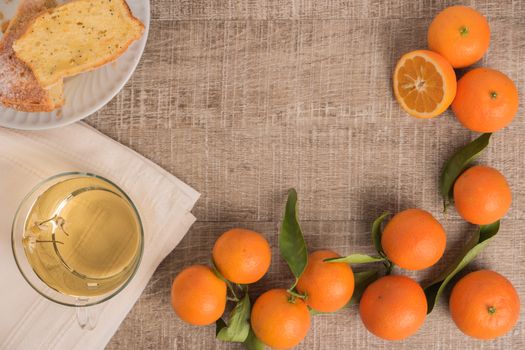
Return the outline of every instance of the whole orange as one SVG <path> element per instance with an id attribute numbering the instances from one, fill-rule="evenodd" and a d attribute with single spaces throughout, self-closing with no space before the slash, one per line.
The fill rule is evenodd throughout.
<path id="1" fill-rule="evenodd" d="M 395 215 L 386 225 L 381 238 L 382 247 L 385 253 L 390 260 L 401 268 L 412 270 L 420 270 L 434 265 L 442 256 L 445 250 L 446 244 L 446 234 L 440 223 L 429 213 L 420 209 L 407 209 Z"/>
<path id="2" fill-rule="evenodd" d="M 312 309 L 322 312 L 333 312 L 345 306 L 351 299 L 354 289 L 354 276 L 351 267 L 345 263 L 338 263 L 324 262 L 324 259 L 341 257 L 336 253 L 329 250 L 320 250 L 310 254 L 308 258 L 308 263 L 306 268 L 299 280 L 296 287 L 298 291 L 307 295 L 306 302 Z"/>
<path id="3" fill-rule="evenodd" d="M 485 225 L 495 222 L 503 217 L 510 208 L 512 200 L 512 195 L 508 184 L 504 176 L 498 171 L 492 167 L 478 165 L 468 169 L 459 176 L 454 185 L 454 198 L 455 206 L 459 214 L 468 222 L 479 225 Z"/>
<path id="4" fill-rule="evenodd" d="M 277 349 L 288 349 L 294 347 L 304 339 L 308 332 L 310 325 L 310 313 L 304 301 L 298 298 L 294 298 L 285 289 L 272 289 L 262 294 L 256 301 L 253 306 L 251 316 L 251 326 L 256 336 L 264 343 L 268 346 Z"/>
<path id="5" fill-rule="evenodd" d="M 367 329 L 375 335 L 383 339 L 390 340 L 400 340 L 415 334 L 425 321 L 427 310 L 427 304 L 425 294 L 419 284 L 409 277 L 389 275 L 381 278 L 369 285 L 364 292 L 360 301 L 359 308 L 361 319 Z"/>
<path id="6" fill-rule="evenodd" d="M 477 68 L 468 72 L 458 81 L 457 92 L 454 100 L 452 104 L 452 109 L 459 122 L 472 131 L 481 132 L 495 132 L 505 127 L 511 123 L 518 110 L 519 101 L 518 98 L 518 91 L 513 81 L 504 74 L 496 70 L 485 68 Z"/>
<path id="7" fill-rule="evenodd" d="M 512 284 L 503 276 L 493 271 L 487 270 L 481 270 L 470 273 L 464 277 L 454 286 L 450 298 L 450 312 L 453 319 L 458 328 L 465 334 L 478 339 L 492 339 L 503 335 L 510 331 L 519 319 L 520 309 L 520 302 L 518 294 Z"/>
<path id="8" fill-rule="evenodd" d="M 452 6 L 445 9 L 437 15 L 429 26 L 427 38 L 429 47 L 431 50 L 439 53 L 449 61 L 454 68 L 459 68 L 468 66 L 480 60 L 487 50 L 489 46 L 490 38 L 490 30 L 489 25 L 485 17 L 477 11 L 471 8 L 464 6 Z"/>
<path id="9" fill-rule="evenodd" d="M 171 292 L 171 300 L 172 306 L 177 315 L 185 322 L 195 325 L 206 325 L 211 324 L 221 317 L 225 310 L 227 294 L 227 287 L 225 282 L 216 276 L 214 272 L 209 267 L 201 265 L 193 265 L 180 272 L 173 282 Z"/>
<path id="10" fill-rule="evenodd" d="M 240 284 L 248 284 L 253 283 L 261 279 L 268 270 L 271 262 L 271 250 L 268 241 L 259 233 L 250 230 L 239 228 L 234 228 L 222 234 L 215 243 L 212 253 L 215 265 L 221 274 L 227 279 L 232 282 Z"/>

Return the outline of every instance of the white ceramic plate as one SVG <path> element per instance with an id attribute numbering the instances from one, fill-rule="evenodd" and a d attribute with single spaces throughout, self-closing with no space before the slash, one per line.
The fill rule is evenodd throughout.
<path id="1" fill-rule="evenodd" d="M 150 15 L 150 0 L 126 0 L 133 14 L 145 24 L 145 32 L 140 40 L 132 44 L 129 48 L 116 62 L 110 63 L 98 69 L 65 80 L 65 105 L 59 110 L 48 113 L 28 113 L 0 107 L 0 126 L 18 129 L 31 130 L 50 129 L 70 124 L 82 119 L 94 113 L 104 106 L 122 89 L 133 73 L 143 53 L 149 31 Z M 18 1 L 8 1 L 0 0 L 0 10 L 6 18 L 12 18 L 17 7 Z"/>

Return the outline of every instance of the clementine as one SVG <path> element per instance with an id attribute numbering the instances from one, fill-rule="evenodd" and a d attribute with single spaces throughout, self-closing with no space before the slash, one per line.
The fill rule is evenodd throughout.
<path id="1" fill-rule="evenodd" d="M 268 241 L 259 233 L 250 230 L 238 228 L 234 228 L 224 233 L 217 239 L 212 252 L 214 263 L 221 274 L 229 281 L 240 284 L 248 284 L 253 283 L 261 279 L 268 270 L 271 262 L 271 250 Z"/>
<path id="2" fill-rule="evenodd" d="M 367 329 L 375 335 L 383 339 L 390 340 L 400 340 L 408 337 L 416 333 L 423 324 L 426 318 L 427 306 L 425 295 L 419 284 L 409 277 L 389 275 L 381 278 L 369 285 L 364 292 L 360 301 L 359 308 L 361 319 Z"/>
<path id="3" fill-rule="evenodd" d="M 464 6 L 452 6 L 445 9 L 434 18 L 429 27 L 427 36 L 429 48 L 433 51 L 437 52 L 447 59 L 455 69 L 468 66 L 480 60 L 487 50 L 489 46 L 490 38 L 490 30 L 489 25 L 485 17 L 477 11 L 471 8 Z"/>
<path id="4" fill-rule="evenodd" d="M 495 222 L 503 217 L 510 208 L 512 200 L 512 195 L 508 184 L 504 176 L 498 171 L 492 167 L 478 165 L 468 169 L 459 176 L 454 185 L 453 191 L 454 195 L 455 206 L 459 214 L 468 222 L 479 225 L 485 225 Z"/>
<path id="5" fill-rule="evenodd" d="M 459 122 L 472 131 L 481 132 L 495 132 L 505 127 L 511 123 L 518 110 L 519 101 L 518 98 L 518 91 L 513 81 L 504 74 L 496 70 L 485 68 L 477 68 L 465 74 L 458 82 L 457 93 L 452 105 L 452 109 Z"/>
<path id="6" fill-rule="evenodd" d="M 298 291 L 307 295 L 306 302 L 311 308 L 321 312 L 334 312 L 345 306 L 351 299 L 354 289 L 354 276 L 351 267 L 345 263 L 333 263 L 324 261 L 324 259 L 341 257 L 336 253 L 329 250 L 320 250 L 309 254 L 307 267 L 299 279 L 296 287 Z"/>
<path id="7" fill-rule="evenodd" d="M 487 270 L 480 270 L 468 274 L 464 277 L 454 286 L 450 298 L 450 312 L 453 319 L 458 328 L 465 334 L 478 339 L 492 339 L 504 335 L 512 329 L 518 320 L 520 312 L 520 302 L 518 294 L 512 284 L 503 276 L 493 271 Z"/>
<path id="8" fill-rule="evenodd" d="M 432 118 L 442 113 L 449 107 L 453 100 L 456 93 L 457 82 L 455 73 L 450 63 L 437 53 L 426 50 L 416 50 L 403 55 L 396 65 L 393 77 L 393 85 L 394 93 L 398 102 L 407 113 L 415 117 L 422 118 Z"/>
<path id="9" fill-rule="evenodd" d="M 180 272 L 173 282 L 171 292 L 171 300 L 172 306 L 177 315 L 184 321 L 193 325 L 206 325 L 211 324 L 221 317 L 225 310 L 227 295 L 227 287 L 225 282 L 216 276 L 214 272 L 209 267 L 201 265 L 195 265 L 187 268 Z"/>
<path id="10" fill-rule="evenodd" d="M 446 247 L 446 234 L 440 223 L 429 213 L 420 209 L 408 209 L 399 213 L 392 218 L 385 227 L 381 239 L 382 248 L 389 259 L 395 264 L 402 268 L 413 270 L 420 270 L 434 265 L 442 256 Z"/>
<path id="11" fill-rule="evenodd" d="M 298 298 L 293 297 L 285 289 L 272 289 L 262 294 L 256 301 L 253 306 L 251 316 L 251 326 L 256 336 L 266 345 L 276 349 L 288 349 L 294 347 L 304 339 L 308 332 L 310 325 L 310 313 L 304 301 Z"/>

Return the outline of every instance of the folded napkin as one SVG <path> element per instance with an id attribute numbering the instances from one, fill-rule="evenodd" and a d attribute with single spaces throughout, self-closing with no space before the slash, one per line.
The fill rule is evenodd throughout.
<path id="1" fill-rule="evenodd" d="M 0 128 L 0 349 L 103 349 L 141 294 L 158 265 L 180 241 L 195 220 L 190 212 L 199 195 L 195 190 L 148 160 L 129 149 L 108 138 L 85 124 L 78 123 L 67 127 L 48 131 L 24 132 Z M 115 182 L 128 194 L 137 207 L 143 221 L 145 236 L 144 255 L 137 273 L 129 285 L 119 294 L 112 299 L 95 307 L 99 313 L 97 327 L 93 330 L 82 330 L 77 324 L 75 308 L 58 305 L 41 296 L 29 286 L 18 270 L 11 251 L 10 230 L 15 211 L 23 198 L 40 181 L 58 173 L 68 171 L 80 171 L 98 174 Z"/>

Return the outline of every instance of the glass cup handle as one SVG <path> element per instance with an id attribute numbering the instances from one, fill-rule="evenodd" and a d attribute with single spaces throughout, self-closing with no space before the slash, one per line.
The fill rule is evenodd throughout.
<path id="1" fill-rule="evenodd" d="M 96 308 L 96 306 L 91 306 L 87 307 L 83 306 L 76 306 L 76 316 L 78 324 L 81 329 L 90 330 L 94 330 L 97 324 L 100 312 Z M 77 305 L 81 305 L 87 301 L 86 299 L 79 299 Z"/>

